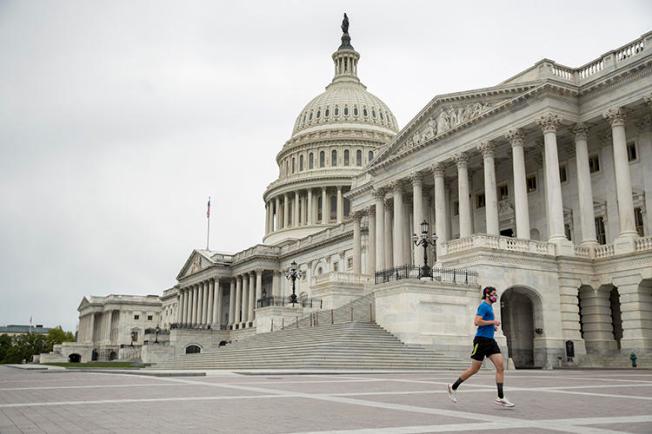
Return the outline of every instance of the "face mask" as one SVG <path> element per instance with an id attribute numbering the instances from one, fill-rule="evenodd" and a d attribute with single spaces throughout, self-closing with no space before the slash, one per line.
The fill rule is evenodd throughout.
<path id="1" fill-rule="evenodd" d="M 495 303 L 497 300 L 497 296 L 493 295 L 491 295 L 490 294 L 489 299 L 492 303 Z"/>

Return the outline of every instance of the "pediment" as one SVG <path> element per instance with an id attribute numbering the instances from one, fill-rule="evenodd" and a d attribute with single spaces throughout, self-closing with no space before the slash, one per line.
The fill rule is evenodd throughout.
<path id="1" fill-rule="evenodd" d="M 89 300 L 85 297 L 84 296 L 80 303 L 77 310 L 80 311 L 85 307 L 90 304 Z"/>
<path id="2" fill-rule="evenodd" d="M 207 254 L 201 251 L 197 250 L 193 250 L 193 251 L 185 263 L 178 275 L 177 280 L 184 278 L 197 273 L 213 265 L 214 263 Z"/>
<path id="3" fill-rule="evenodd" d="M 517 86 L 504 86 L 461 93 L 437 96 L 382 150 L 372 164 L 372 168 L 381 165 L 389 160 L 446 137 L 496 113 L 515 99 L 519 98 L 536 85 L 531 83 Z"/>

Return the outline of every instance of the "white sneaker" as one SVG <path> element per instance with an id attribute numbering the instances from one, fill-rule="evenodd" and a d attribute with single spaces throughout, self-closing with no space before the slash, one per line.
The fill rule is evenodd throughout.
<path id="1" fill-rule="evenodd" d="M 448 390 L 448 395 L 450 399 L 453 403 L 457 403 L 456 392 L 452 387 L 452 384 L 448 384 L 447 388 Z"/>
<path id="2" fill-rule="evenodd" d="M 495 403 L 500 406 L 506 408 L 510 408 L 515 406 L 516 405 L 505 398 L 496 398 Z"/>

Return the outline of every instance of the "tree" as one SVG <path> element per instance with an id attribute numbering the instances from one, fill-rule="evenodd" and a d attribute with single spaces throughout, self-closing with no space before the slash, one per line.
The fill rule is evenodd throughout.
<path id="1" fill-rule="evenodd" d="M 6 363 L 22 363 L 23 361 L 30 362 L 33 355 L 43 353 L 47 348 L 47 343 L 45 335 L 33 334 L 21 334 L 23 335 L 14 336 L 12 340 L 12 345 L 8 350 L 3 361 Z"/>
<path id="2" fill-rule="evenodd" d="M 57 326 L 49 330 L 46 337 L 47 347 L 46 351 L 52 351 L 54 345 L 62 344 L 60 343 L 64 342 L 71 342 L 75 340 L 74 335 L 70 332 L 64 332 L 61 326 Z"/>
<path id="3" fill-rule="evenodd" d="M 12 340 L 10 336 L 6 334 L 2 334 L 1 336 L 0 334 L 0 363 L 2 363 L 5 359 L 9 350 L 12 346 Z"/>

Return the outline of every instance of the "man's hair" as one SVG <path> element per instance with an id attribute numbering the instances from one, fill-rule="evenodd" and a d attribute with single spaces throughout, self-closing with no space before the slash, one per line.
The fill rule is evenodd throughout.
<path id="1" fill-rule="evenodd" d="M 484 300 L 491 292 L 496 291 L 497 291 L 496 288 L 489 286 L 488 286 L 484 288 L 482 292 L 482 300 Z"/>

